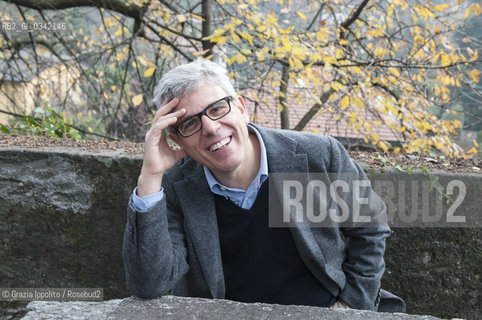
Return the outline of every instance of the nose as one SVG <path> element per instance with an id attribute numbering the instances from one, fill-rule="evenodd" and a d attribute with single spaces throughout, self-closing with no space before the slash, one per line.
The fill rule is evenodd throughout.
<path id="1" fill-rule="evenodd" d="M 218 129 L 221 125 L 218 121 L 212 120 L 206 116 L 202 116 L 201 118 L 202 124 L 202 128 L 201 130 L 203 135 L 211 135 L 215 134 Z"/>

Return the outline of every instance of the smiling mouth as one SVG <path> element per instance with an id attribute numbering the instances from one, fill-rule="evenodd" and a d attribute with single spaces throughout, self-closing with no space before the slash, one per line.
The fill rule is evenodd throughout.
<path id="1" fill-rule="evenodd" d="M 214 152 L 223 148 L 228 145 L 231 141 L 232 140 L 232 136 L 230 136 L 225 138 L 219 142 L 213 145 L 208 148 L 209 151 Z"/>

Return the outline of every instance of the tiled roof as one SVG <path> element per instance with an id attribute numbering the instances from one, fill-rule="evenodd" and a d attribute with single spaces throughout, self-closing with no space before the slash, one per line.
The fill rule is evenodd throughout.
<path id="1" fill-rule="evenodd" d="M 333 112 L 328 112 L 328 103 L 310 120 L 303 130 L 306 132 L 313 132 L 338 137 L 354 138 L 363 139 L 363 134 L 359 132 L 355 132 L 352 127 L 347 128 L 349 121 L 349 116 L 344 116 L 337 121 L 335 118 L 336 112 L 336 108 L 332 106 Z M 256 115 L 251 121 L 257 124 L 271 128 L 281 128 L 281 123 L 280 112 L 278 108 L 279 100 L 271 95 L 270 93 L 264 103 L 259 103 L 257 108 L 253 99 L 245 99 L 250 116 Z M 354 108 L 348 107 L 349 112 L 355 112 L 357 116 L 369 122 L 373 128 L 373 133 L 377 134 L 380 139 L 390 141 L 398 141 L 402 140 L 401 134 L 390 129 L 387 125 L 394 121 L 386 115 L 382 116 L 376 113 L 375 109 L 369 111 L 367 108 L 361 110 Z M 293 129 L 315 103 L 314 101 L 306 101 L 300 105 L 296 104 L 289 108 L 289 119 L 290 129 Z M 251 92 L 241 92 L 241 96 L 249 97 Z M 380 125 L 374 124 L 372 120 L 382 124 Z M 289 95 L 288 100 L 289 102 L 293 97 Z"/>

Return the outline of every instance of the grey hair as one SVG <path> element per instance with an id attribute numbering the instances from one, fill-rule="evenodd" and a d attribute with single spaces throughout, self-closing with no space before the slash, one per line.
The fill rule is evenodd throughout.
<path id="1" fill-rule="evenodd" d="M 179 98 L 192 93 L 204 84 L 208 84 L 217 85 L 223 89 L 227 94 L 233 98 L 237 98 L 237 95 L 229 78 L 226 69 L 220 65 L 207 60 L 198 60 L 196 61 L 178 66 L 171 70 L 163 76 L 157 85 L 154 90 L 154 97 L 152 101 L 157 107 L 161 107 L 164 101 L 169 101 L 175 98 Z"/>

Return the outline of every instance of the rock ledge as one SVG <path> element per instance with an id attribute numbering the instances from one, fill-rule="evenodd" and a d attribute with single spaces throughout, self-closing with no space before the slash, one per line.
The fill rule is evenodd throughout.
<path id="1" fill-rule="evenodd" d="M 429 316 L 412 315 L 397 313 L 393 314 L 356 310 L 333 309 L 316 307 L 276 305 L 257 303 L 252 304 L 235 302 L 234 301 L 166 296 L 151 300 L 144 300 L 133 297 L 123 299 L 111 300 L 100 302 L 82 302 L 78 301 L 68 302 L 36 301 L 32 302 L 27 306 L 28 312 L 23 319 L 74 319 L 78 320 L 85 319 L 143 319 L 147 320 L 162 319 L 168 320 L 189 319 L 229 320 L 233 319 L 258 320 L 271 319 L 284 320 L 299 319 L 310 320 L 321 319 L 344 320 L 388 319 L 399 320 L 435 320 L 440 318 Z"/>

